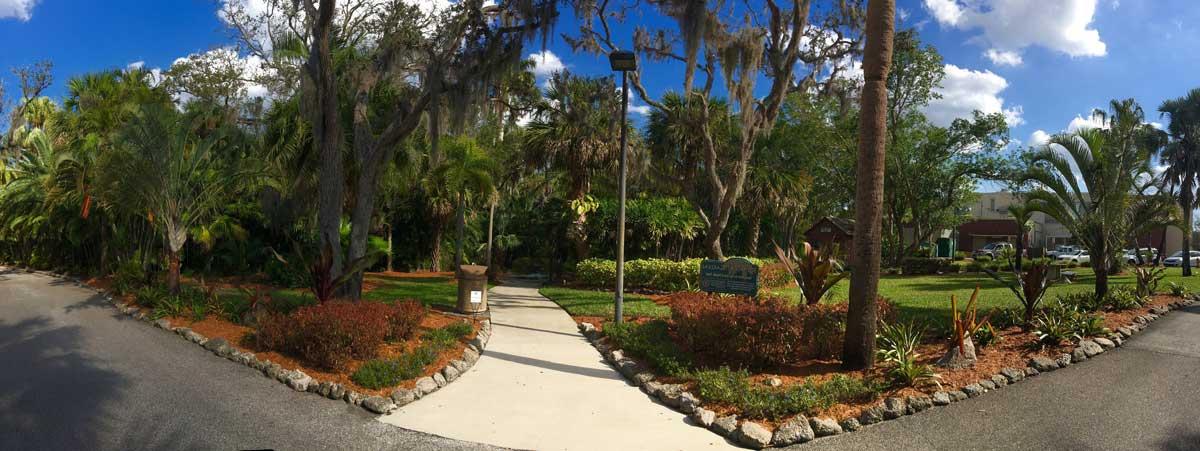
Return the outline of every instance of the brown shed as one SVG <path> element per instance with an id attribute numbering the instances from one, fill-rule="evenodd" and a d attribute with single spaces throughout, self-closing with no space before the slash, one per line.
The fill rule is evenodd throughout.
<path id="1" fill-rule="evenodd" d="M 854 225 L 854 220 L 831 217 L 825 217 L 818 221 L 804 233 L 806 240 L 815 248 L 820 248 L 827 245 L 838 247 L 843 254 L 848 254 L 852 246 Z"/>

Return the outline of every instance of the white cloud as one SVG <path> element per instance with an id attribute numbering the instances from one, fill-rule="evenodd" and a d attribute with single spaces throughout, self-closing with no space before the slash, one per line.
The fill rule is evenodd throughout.
<path id="1" fill-rule="evenodd" d="M 997 52 L 1009 52 L 1017 56 L 1022 49 L 1036 45 L 1074 57 L 1096 57 L 1106 55 L 1107 49 L 1097 29 L 1088 27 L 1092 24 L 1098 0 L 924 0 L 924 6 L 937 21 L 944 26 L 964 30 L 980 29 L 981 34 L 970 39 Z M 995 64 L 1005 64 L 994 59 Z"/>
<path id="2" fill-rule="evenodd" d="M 903 8 L 897 8 L 896 12 L 898 21 L 902 22 L 906 21 L 909 17 L 910 13 L 907 9 Z"/>
<path id="3" fill-rule="evenodd" d="M 528 55 L 527 59 L 533 61 L 535 65 L 532 71 L 537 77 L 546 77 L 554 73 L 564 70 L 566 67 L 559 57 L 549 50 L 544 51 Z"/>
<path id="4" fill-rule="evenodd" d="M 132 62 L 127 65 L 127 69 L 141 69 L 145 66 L 145 62 L 140 60 L 138 61 Z"/>
<path id="5" fill-rule="evenodd" d="M 1019 106 L 1005 107 L 1005 100 L 998 95 L 1008 87 L 1008 82 L 1002 77 L 990 71 L 977 71 L 958 67 L 949 63 L 945 67 L 945 77 L 937 91 L 943 98 L 931 101 L 923 111 L 931 123 L 940 126 L 948 126 L 955 118 L 971 118 L 973 111 L 978 110 L 986 114 L 1003 113 L 1010 127 L 1023 123 L 1023 108 Z"/>
<path id="6" fill-rule="evenodd" d="M 1023 63 L 1023 59 L 1019 53 L 1011 51 L 1005 51 L 994 49 L 989 49 L 984 52 L 984 56 L 990 60 L 994 64 L 1000 66 L 1019 66 Z"/>
<path id="7" fill-rule="evenodd" d="M 1089 114 L 1086 117 L 1082 115 L 1078 115 L 1068 123 L 1066 130 L 1068 132 L 1076 132 L 1081 130 L 1099 128 L 1104 129 L 1108 128 L 1108 124 L 1098 116 Z"/>
<path id="8" fill-rule="evenodd" d="M 0 19 L 14 18 L 20 21 L 29 21 L 32 17 L 32 10 L 39 0 L 0 0 Z"/>
<path id="9" fill-rule="evenodd" d="M 1030 144 L 1033 146 L 1039 146 L 1047 144 L 1051 138 L 1050 134 L 1043 130 L 1039 129 L 1034 131 L 1031 135 L 1030 140 Z"/>

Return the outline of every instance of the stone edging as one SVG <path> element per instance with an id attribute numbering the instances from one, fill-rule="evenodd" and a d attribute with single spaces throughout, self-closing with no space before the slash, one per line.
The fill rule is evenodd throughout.
<path id="1" fill-rule="evenodd" d="M 698 397 L 684 390 L 684 385 L 656 383 L 654 374 L 637 362 L 624 356 L 623 352 L 601 341 L 602 335 L 592 323 L 580 323 L 579 330 L 618 372 L 649 395 L 658 399 L 663 404 L 688 415 L 694 425 L 708 429 L 744 447 L 755 449 L 786 446 L 808 442 L 816 438 L 860 430 L 865 426 L 975 397 L 1034 376 L 1086 360 L 1114 348 L 1122 346 L 1123 342 L 1146 328 L 1149 324 L 1171 311 L 1200 301 L 1200 294 L 1158 307 L 1153 307 L 1149 313 L 1136 317 L 1132 325 L 1120 327 L 1107 337 L 1097 337 L 1080 341 L 1070 353 L 1063 353 L 1055 359 L 1040 356 L 1031 358 L 1026 368 L 1003 368 L 1000 373 L 957 390 L 948 392 L 940 391 L 928 396 L 892 397 L 863 411 L 858 418 L 848 418 L 840 422 L 829 418 L 807 418 L 803 415 L 798 415 L 772 431 L 765 426 L 751 421 L 739 422 L 736 414 L 717 418 L 714 412 L 703 408 Z"/>
<path id="2" fill-rule="evenodd" d="M 33 269 L 0 266 L 0 270 L 7 268 L 69 281 L 78 287 L 98 293 L 119 312 L 146 323 L 152 323 L 155 327 L 174 332 L 185 339 L 219 356 L 262 372 L 265 377 L 275 380 L 299 392 L 307 392 L 356 406 L 377 414 L 385 414 L 411 403 L 453 382 L 473 366 L 485 349 L 492 331 L 490 319 L 485 319 L 475 338 L 469 341 L 462 357 L 452 361 L 431 376 L 417 379 L 414 389 L 397 388 L 389 397 L 363 395 L 340 384 L 316 380 L 299 370 L 286 370 L 276 363 L 259 359 L 252 353 L 239 351 L 222 338 L 207 338 L 187 327 L 172 327 L 167 319 L 154 320 L 140 308 L 127 306 L 109 292 L 88 285 L 78 278 L 67 275 Z"/>

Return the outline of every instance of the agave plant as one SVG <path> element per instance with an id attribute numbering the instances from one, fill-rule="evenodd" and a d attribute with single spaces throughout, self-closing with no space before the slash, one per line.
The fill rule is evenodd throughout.
<path id="1" fill-rule="evenodd" d="M 817 304 L 831 288 L 848 275 L 843 269 L 841 265 L 833 256 L 835 252 L 830 247 L 825 247 L 818 251 L 805 241 L 802 246 L 800 255 L 796 256 L 794 252 L 790 253 L 786 252 L 776 244 L 774 246 L 777 257 L 794 277 L 807 305 Z"/>

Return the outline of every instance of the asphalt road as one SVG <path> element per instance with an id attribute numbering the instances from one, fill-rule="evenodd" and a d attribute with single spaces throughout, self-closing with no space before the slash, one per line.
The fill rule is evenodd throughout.
<path id="1" fill-rule="evenodd" d="M 0 272 L 0 450 L 135 449 L 278 449 L 282 450 L 347 449 L 494 449 L 481 445 L 454 441 L 383 424 L 361 409 L 310 394 L 296 392 L 247 367 L 222 359 L 175 335 L 123 316 L 93 293 L 46 276 Z"/>
<path id="2" fill-rule="evenodd" d="M 1200 450 L 1200 304 L 1193 304 L 1156 321 L 1144 332 L 1135 336 L 1122 347 L 1083 362 L 958 403 L 875 425 L 858 432 L 819 440 L 794 448 L 818 450 L 1118 450 Z"/>

